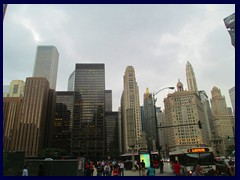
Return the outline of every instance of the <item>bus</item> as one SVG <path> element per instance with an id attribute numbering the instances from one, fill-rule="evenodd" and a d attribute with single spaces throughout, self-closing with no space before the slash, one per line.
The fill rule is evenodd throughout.
<path id="1" fill-rule="evenodd" d="M 213 151 L 210 147 L 196 147 L 192 148 L 182 149 L 177 151 L 169 152 L 169 156 L 172 169 L 173 169 L 173 165 L 175 160 L 177 160 L 181 167 L 181 174 L 187 176 L 191 176 L 193 172 L 194 168 L 195 165 L 198 164 L 202 167 L 202 170 L 203 174 L 207 174 L 207 172 L 211 169 L 217 170 L 216 169 L 215 160 L 214 156 Z"/>
<path id="2" fill-rule="evenodd" d="M 140 161 L 144 160 L 146 168 L 148 168 L 149 167 L 151 162 L 152 162 L 155 168 L 158 168 L 159 166 L 159 157 L 158 152 L 156 152 L 145 150 L 139 150 L 139 151 L 134 153 L 134 160 L 138 162 L 142 162 Z M 125 153 L 127 154 L 122 154 L 121 156 L 121 160 L 123 160 L 125 162 L 132 162 L 132 153 Z"/>

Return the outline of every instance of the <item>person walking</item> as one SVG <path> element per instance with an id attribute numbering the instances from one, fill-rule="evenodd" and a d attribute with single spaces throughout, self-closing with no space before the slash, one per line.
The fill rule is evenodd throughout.
<path id="1" fill-rule="evenodd" d="M 29 166 L 25 165 L 22 172 L 22 176 L 28 176 L 29 175 L 28 172 L 28 167 Z"/>
<path id="2" fill-rule="evenodd" d="M 181 167 L 177 160 L 175 160 L 174 164 L 173 168 L 174 166 L 174 172 L 176 176 L 181 176 L 180 169 L 181 171 Z"/>
<path id="3" fill-rule="evenodd" d="M 140 162 L 141 168 L 142 176 L 145 176 L 145 163 L 143 159 L 141 163 Z"/>
<path id="4" fill-rule="evenodd" d="M 203 176 L 202 169 L 200 165 L 198 163 L 195 167 L 195 170 L 192 174 L 192 176 Z"/>
<path id="5" fill-rule="evenodd" d="M 146 175 L 149 176 L 155 176 L 155 169 L 153 163 L 151 163 L 150 167 L 149 167 Z"/>
<path id="6" fill-rule="evenodd" d="M 122 161 L 120 161 L 120 166 L 119 164 L 120 168 L 120 176 L 124 176 L 124 162 Z"/>
<path id="7" fill-rule="evenodd" d="M 113 166 L 112 172 L 112 176 L 119 176 L 119 171 L 120 167 L 119 167 L 118 163 L 114 163 L 116 164 Z"/>
<path id="8" fill-rule="evenodd" d="M 159 167 L 160 165 L 160 174 L 163 174 L 163 169 L 164 165 L 163 160 L 160 160 Z"/>

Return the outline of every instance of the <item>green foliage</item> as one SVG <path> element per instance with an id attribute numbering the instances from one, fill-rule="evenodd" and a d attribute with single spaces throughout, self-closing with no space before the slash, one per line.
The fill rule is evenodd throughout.
<path id="1" fill-rule="evenodd" d="M 66 151 L 65 149 L 53 148 L 45 148 L 47 149 L 43 149 L 40 153 L 39 156 L 42 157 L 46 158 L 49 157 L 54 158 L 64 156 L 66 156 Z"/>
<path id="2" fill-rule="evenodd" d="M 233 155 L 232 152 L 235 151 L 235 145 L 231 145 L 227 147 L 226 151 L 227 155 L 233 156 L 231 155 Z"/>

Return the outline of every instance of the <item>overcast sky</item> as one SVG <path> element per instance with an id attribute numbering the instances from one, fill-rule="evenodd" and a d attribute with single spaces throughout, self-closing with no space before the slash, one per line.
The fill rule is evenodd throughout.
<path id="1" fill-rule="evenodd" d="M 113 110 L 117 110 L 120 105 L 120 100 L 123 87 L 123 77 L 127 66 L 132 65 L 135 70 L 136 78 L 139 87 L 140 105 L 143 105 L 143 94 L 148 86 L 151 92 L 155 92 L 167 86 L 176 86 L 179 78 L 187 90 L 185 67 L 188 60 L 192 64 L 196 77 L 199 90 L 205 90 L 210 100 L 211 91 L 214 86 L 218 87 L 226 98 L 227 106 L 231 106 L 228 90 L 235 85 L 235 50 L 231 43 L 230 37 L 222 19 L 235 12 L 235 5 L 228 4 L 200 5 L 166 5 L 162 4 L 144 5 L 106 5 L 102 4 L 94 5 L 87 4 L 73 5 L 59 5 L 55 4 L 39 5 L 34 4 L 28 5 L 12 4 L 8 6 L 3 25 L 3 85 L 9 85 L 12 80 L 25 80 L 32 76 L 37 45 L 55 45 L 60 53 L 58 68 L 57 91 L 66 91 L 69 75 L 73 72 L 76 63 L 105 63 L 106 89 L 113 91 Z M 157 96 L 157 105 L 164 109 L 163 100 L 173 90 L 163 90 Z"/>

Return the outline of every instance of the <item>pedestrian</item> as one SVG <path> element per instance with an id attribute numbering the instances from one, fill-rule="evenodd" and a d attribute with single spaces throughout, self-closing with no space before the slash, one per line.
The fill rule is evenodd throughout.
<path id="1" fill-rule="evenodd" d="M 106 165 L 104 167 L 104 171 L 106 176 L 111 176 L 111 169 L 109 161 L 107 164 L 106 162 Z"/>
<path id="2" fill-rule="evenodd" d="M 138 159 L 137 163 L 139 174 L 140 177 L 141 175 L 141 164 L 139 160 Z"/>
<path id="3" fill-rule="evenodd" d="M 164 165 L 163 160 L 160 160 L 160 165 L 159 163 L 160 170 L 160 174 L 163 174 L 163 169 Z"/>
<path id="4" fill-rule="evenodd" d="M 152 162 L 149 168 L 148 167 L 147 174 L 145 175 L 150 176 L 155 176 L 155 169 L 153 164 Z"/>
<path id="5" fill-rule="evenodd" d="M 124 162 L 122 161 L 120 161 L 120 176 L 124 176 Z"/>
<path id="6" fill-rule="evenodd" d="M 22 176 L 28 176 L 28 167 L 29 166 L 25 165 L 22 172 Z"/>
<path id="7" fill-rule="evenodd" d="M 202 169 L 200 165 L 198 163 L 195 167 L 195 170 L 192 174 L 192 176 L 203 176 Z"/>
<path id="8" fill-rule="evenodd" d="M 93 176 L 94 170 L 94 165 L 92 161 L 90 161 L 90 175 Z"/>
<path id="9" fill-rule="evenodd" d="M 98 161 L 97 168 L 97 176 L 103 176 L 104 167 L 103 169 L 102 165 L 101 160 L 99 163 Z"/>
<path id="10" fill-rule="evenodd" d="M 234 160 L 233 162 L 231 157 L 228 163 L 230 169 L 229 172 L 230 170 L 230 175 L 233 176 L 235 175 L 235 166 L 234 168 L 235 165 Z"/>
<path id="11" fill-rule="evenodd" d="M 176 159 L 173 166 L 175 167 L 173 167 L 175 175 L 177 176 L 181 176 L 181 171 L 180 173 L 181 167 L 177 160 Z"/>
<path id="12" fill-rule="evenodd" d="M 38 170 L 38 176 L 45 176 L 45 169 L 43 165 L 44 164 L 40 164 Z"/>
<path id="13" fill-rule="evenodd" d="M 119 163 L 115 163 L 115 165 L 113 167 L 112 172 L 112 176 L 119 176 L 119 172 L 120 168 L 118 164 Z"/>
<path id="14" fill-rule="evenodd" d="M 143 159 L 141 163 L 140 162 L 141 168 L 142 176 L 145 176 L 145 163 Z"/>

